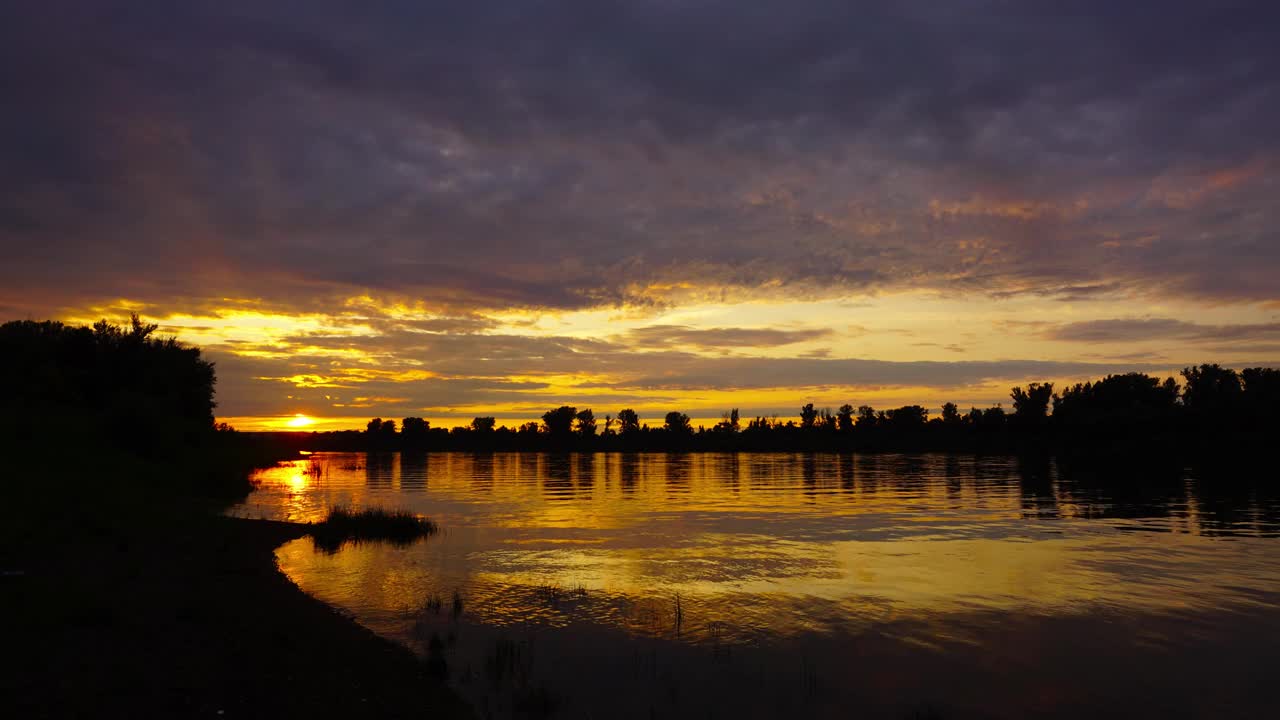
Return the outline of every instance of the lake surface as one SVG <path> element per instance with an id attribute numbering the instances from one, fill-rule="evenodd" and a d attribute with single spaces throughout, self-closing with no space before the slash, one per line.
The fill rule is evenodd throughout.
<path id="1" fill-rule="evenodd" d="M 306 521 L 319 519 L 335 504 L 408 509 L 436 520 L 442 532 L 408 547 L 363 543 L 325 554 L 303 538 L 278 550 L 280 566 L 304 590 L 346 611 L 376 631 L 445 660 L 450 679 L 484 717 L 540 716 L 583 718 L 748 717 L 1279 717 L 1280 707 L 1270 683 L 1280 665 L 1280 498 L 1250 488 L 1276 482 L 1207 482 L 1184 470 L 1155 477 L 1132 472 L 1107 478 L 1067 475 L 1054 462 L 942 455 L 651 454 L 319 454 L 259 473 L 260 485 L 236 515 Z"/>

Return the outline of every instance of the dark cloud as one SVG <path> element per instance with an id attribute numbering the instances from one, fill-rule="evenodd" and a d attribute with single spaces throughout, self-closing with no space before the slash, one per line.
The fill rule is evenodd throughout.
<path id="1" fill-rule="evenodd" d="M 916 342 L 911 345 L 917 347 L 923 347 L 936 348 L 955 353 L 964 353 L 968 351 L 966 348 L 960 345 L 951 343 Z"/>
<path id="2" fill-rule="evenodd" d="M 680 346 L 710 350 L 744 348 L 760 348 L 777 347 L 829 337 L 833 331 L 827 328 L 788 330 L 765 328 L 728 328 L 724 327 L 704 328 L 676 325 L 655 325 L 631 330 L 625 334 L 624 339 L 644 347 Z"/>
<path id="3" fill-rule="evenodd" d="M 1044 331 L 1044 337 L 1053 340 L 1092 343 L 1128 343 L 1154 340 L 1219 341 L 1245 342 L 1271 339 L 1280 340 L 1280 323 L 1266 323 L 1223 325 L 1213 325 L 1194 323 L 1168 318 L 1131 318 L 1086 321 L 1059 325 Z"/>
<path id="4" fill-rule="evenodd" d="M 1163 353 L 1147 351 L 1142 352 L 1122 353 L 1085 353 L 1081 357 L 1088 360 L 1095 361 L 1124 362 L 1125 361 L 1147 363 L 1168 359 Z"/>
<path id="5" fill-rule="evenodd" d="M 692 390 L 708 388 L 738 390 L 778 387 L 850 387 L 876 390 L 901 387 L 954 388 L 996 381 L 1019 381 L 1030 378 L 1048 380 L 1065 377 L 1100 376 L 1116 372 L 1160 372 L 1168 369 L 1163 365 L 1144 363 L 1101 363 L 1016 360 L 1002 361 L 925 361 L 903 362 L 851 359 L 824 359 L 726 358 L 722 359 L 688 359 L 661 374 L 649 374 L 618 382 L 614 386 L 637 389 Z"/>
<path id="6" fill-rule="evenodd" d="M 1248 353 L 1245 357 L 1255 358 L 1240 362 L 1232 363 L 1233 367 L 1276 367 L 1279 363 L 1273 360 L 1257 360 L 1256 358 L 1265 357 L 1273 358 L 1280 357 L 1280 341 L 1270 343 L 1247 343 L 1223 346 L 1209 347 L 1210 351 L 1217 354 L 1228 354 L 1238 357 Z"/>
<path id="7" fill-rule="evenodd" d="M 4 304 L 36 311 L 115 296 L 170 303 L 232 296 L 297 307 L 366 292 L 412 297 L 452 311 L 519 306 L 570 308 L 625 302 L 677 302 L 686 296 L 734 301 L 768 293 L 804 297 L 911 287 L 1082 300 L 1118 293 L 1157 293 L 1237 302 L 1280 298 L 1280 211 L 1274 201 L 1280 120 L 1280 13 L 1272 2 L 961 1 L 686 3 L 579 0 L 556 2 L 192 2 L 139 5 L 50 0 L 0 8 L 0 99 L 11 112 L 0 114 L 0 280 Z"/>

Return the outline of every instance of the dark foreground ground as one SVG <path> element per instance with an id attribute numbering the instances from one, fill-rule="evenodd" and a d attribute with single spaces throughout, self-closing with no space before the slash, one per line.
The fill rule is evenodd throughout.
<path id="1" fill-rule="evenodd" d="M 210 513 L 182 513 L 165 521 L 129 522 L 90 506 L 19 518 L 12 504 L 3 514 L 5 544 L 0 551 L 0 589 L 4 629 L 0 717 L 204 717 L 219 718 L 412 717 L 435 718 L 470 717 L 470 712 L 451 690 L 425 673 L 423 663 L 404 647 L 383 639 L 296 588 L 276 567 L 273 548 L 307 533 L 306 525 L 224 518 Z"/>

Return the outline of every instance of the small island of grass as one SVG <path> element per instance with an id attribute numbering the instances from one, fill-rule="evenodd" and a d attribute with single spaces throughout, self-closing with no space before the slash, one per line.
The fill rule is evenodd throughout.
<path id="1" fill-rule="evenodd" d="M 334 506 L 330 511 L 326 519 L 311 526 L 310 533 L 316 546 L 327 552 L 335 552 L 348 542 L 358 543 L 373 541 L 381 541 L 399 545 L 406 545 L 437 532 L 438 528 L 435 522 L 406 511 L 371 508 L 359 509 L 343 506 Z"/>

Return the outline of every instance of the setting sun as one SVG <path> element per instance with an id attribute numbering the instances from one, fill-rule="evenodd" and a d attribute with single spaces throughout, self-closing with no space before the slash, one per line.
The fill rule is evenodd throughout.
<path id="1" fill-rule="evenodd" d="M 285 423 L 286 426 L 294 428 L 298 428 L 307 427 L 315 424 L 315 419 L 303 414 L 299 413 Z"/>

